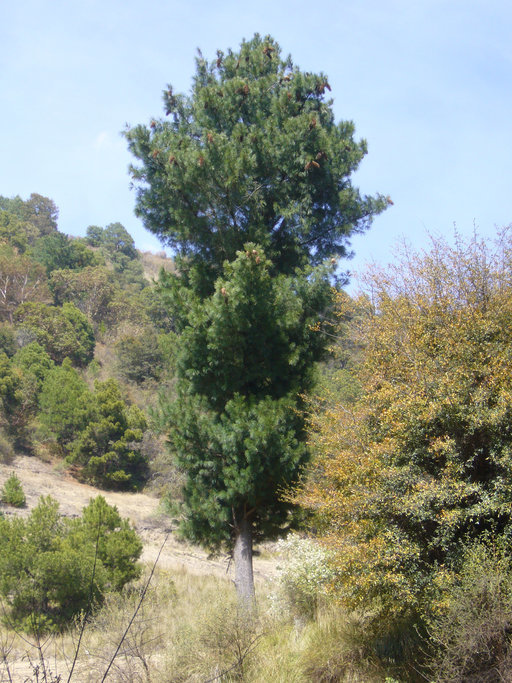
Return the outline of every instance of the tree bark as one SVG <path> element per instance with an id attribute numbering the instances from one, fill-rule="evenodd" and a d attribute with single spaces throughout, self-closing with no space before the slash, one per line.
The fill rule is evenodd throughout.
<path id="1" fill-rule="evenodd" d="M 240 603 L 248 607 L 253 605 L 255 597 L 253 570 L 253 562 L 252 531 L 250 522 L 244 514 L 241 519 L 237 521 L 235 531 L 234 562 L 235 568 L 235 585 Z"/>

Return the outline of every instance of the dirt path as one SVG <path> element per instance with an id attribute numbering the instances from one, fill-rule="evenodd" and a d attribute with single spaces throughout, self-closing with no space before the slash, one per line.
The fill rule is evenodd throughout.
<path id="1" fill-rule="evenodd" d="M 43 462 L 34 457 L 19 455 L 9 464 L 0 464 L 0 487 L 11 473 L 15 472 L 22 484 L 27 499 L 27 507 L 20 511 L 0 504 L 4 513 L 26 515 L 37 503 L 40 496 L 50 495 L 59 502 L 61 513 L 67 516 L 78 516 L 89 500 L 99 494 L 103 495 L 108 503 L 117 507 L 121 516 L 129 519 L 140 535 L 144 544 L 142 560 L 153 563 L 165 539 L 167 539 L 159 560 L 159 566 L 166 569 L 184 568 L 191 573 L 199 575 L 211 574 L 228 575 L 232 578 L 234 568 L 223 558 L 209 559 L 208 554 L 200 548 L 178 540 L 169 519 L 159 512 L 159 499 L 143 493 L 127 493 L 102 491 L 88 485 L 77 482 L 62 467 Z M 254 557 L 255 579 L 266 580 L 275 574 L 276 561 L 269 552 L 264 552 L 262 557 Z"/>

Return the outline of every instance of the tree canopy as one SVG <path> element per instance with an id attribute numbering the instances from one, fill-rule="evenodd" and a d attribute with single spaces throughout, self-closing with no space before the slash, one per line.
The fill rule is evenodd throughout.
<path id="1" fill-rule="evenodd" d="M 24 254 L 19 254 L 10 246 L 0 246 L 0 319 L 12 323 L 15 310 L 22 304 L 28 301 L 37 302 L 50 302 L 50 293 L 48 289 L 44 268 Z"/>
<path id="2" fill-rule="evenodd" d="M 27 201 L 18 196 L 10 198 L 0 196 L 0 239 L 23 251 L 39 237 L 54 233 L 57 229 L 58 210 L 53 200 L 33 192 Z"/>
<path id="3" fill-rule="evenodd" d="M 350 122 L 335 122 L 331 100 L 325 99 L 330 87 L 326 75 L 300 72 L 289 57 L 283 60 L 279 45 L 270 37 L 256 36 L 243 44 L 238 52 L 217 53 L 217 58 L 210 62 L 199 55 L 191 95 L 175 94 L 170 86 L 164 94 L 165 112 L 169 119 L 152 120 L 149 126 L 140 125 L 126 130 L 130 150 L 141 164 L 130 169 L 137 188 L 137 213 L 147 227 L 175 250 L 182 276 L 185 272 L 204 294 L 210 294 L 225 260 L 231 261 L 246 242 L 254 242 L 264 249 L 276 272 L 292 273 L 295 268 L 309 262 L 319 263 L 326 257 L 346 255 L 349 235 L 366 230 L 374 216 L 387 207 L 387 197 L 362 197 L 349 178 L 366 154 L 366 142 L 354 140 L 354 125 Z"/>
<path id="4" fill-rule="evenodd" d="M 30 256 L 37 262 L 45 266 L 48 277 L 54 270 L 63 269 L 78 270 L 90 266 L 97 265 L 100 260 L 93 251 L 87 247 L 85 241 L 78 239 L 71 239 L 59 232 L 57 232 L 38 238 L 29 251 Z"/>
<path id="5" fill-rule="evenodd" d="M 358 400 L 336 402 L 318 413 L 314 423 L 318 455 L 312 477 L 299 499 L 317 512 L 317 521 L 327 541 L 338 550 L 339 586 L 342 597 L 353 605 L 373 601 L 374 608 L 388 614 L 421 613 L 432 608 L 442 590 L 457 578 L 466 549 L 474 542 L 512 544 L 512 491 L 510 485 L 512 466 L 511 398 L 512 394 L 512 291 L 509 284 L 512 271 L 510 232 L 504 232 L 495 248 L 477 239 L 451 247 L 441 241 L 435 241 L 430 252 L 423 254 L 406 253 L 403 260 L 386 270 L 372 272 L 367 281 L 369 296 L 360 300 L 357 337 L 361 346 L 361 360 L 355 372 L 362 389 Z"/>
<path id="6" fill-rule="evenodd" d="M 60 363 L 67 357 L 71 359 L 77 366 L 86 366 L 93 358 L 95 343 L 94 332 L 85 315 L 73 303 L 65 303 L 59 308 L 40 303 L 29 302 L 18 307 L 15 314 L 15 319 L 18 326 L 31 341 L 36 341 L 44 347 L 55 362 Z"/>

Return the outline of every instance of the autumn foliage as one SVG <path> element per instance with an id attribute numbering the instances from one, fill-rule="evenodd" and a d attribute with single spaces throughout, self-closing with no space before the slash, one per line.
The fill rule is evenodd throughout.
<path id="1" fill-rule="evenodd" d="M 353 374 L 362 387 L 359 397 L 350 401 L 326 400 L 313 417 L 312 429 L 318 455 L 307 484 L 299 495 L 301 502 L 316 511 L 318 525 L 326 542 L 337 550 L 338 592 L 347 604 L 372 606 L 378 613 L 396 617 L 436 613 L 443 609 L 444 589 L 456 582 L 466 548 L 476 542 L 497 541 L 509 547 L 512 537 L 512 323 L 512 235 L 503 230 L 494 246 L 475 238 L 466 244 L 457 239 L 455 247 L 435 239 L 429 252 L 418 254 L 402 251 L 400 260 L 386 270 L 372 270 L 364 281 L 366 293 L 354 301 L 340 297 L 340 317 L 352 316 L 354 341 L 363 353 Z"/>

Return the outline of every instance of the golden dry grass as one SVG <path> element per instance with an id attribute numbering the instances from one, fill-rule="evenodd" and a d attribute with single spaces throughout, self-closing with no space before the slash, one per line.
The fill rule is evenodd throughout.
<path id="1" fill-rule="evenodd" d="M 174 272 L 174 263 L 173 259 L 167 256 L 163 251 L 156 254 L 148 251 L 144 252 L 139 252 L 143 267 L 145 278 L 150 281 L 157 280 L 161 269 L 163 269 L 168 272 Z"/>
<path id="2" fill-rule="evenodd" d="M 248 683 L 307 683 L 311 681 L 370 683 L 384 680 L 381 674 L 371 671 L 360 647 L 354 644 L 350 631 L 351 622 L 331 609 L 322 614 L 317 621 L 298 627 L 287 614 L 277 615 L 268 610 L 268 603 L 264 596 L 266 586 L 261 586 L 257 612 L 249 616 L 238 608 L 231 581 L 219 576 L 195 576 L 184 569 L 170 572 L 158 570 L 115 660 L 112 658 L 138 605 L 144 580 L 123 595 L 109 596 L 104 607 L 86 624 L 72 680 L 81 683 L 99 682 L 110 665 L 108 681 L 118 683 L 203 683 L 208 680 L 241 681 Z M 5 629 L 0 634 L 0 683 L 8 680 L 8 668 L 13 681 L 36 681 L 34 666 L 42 667 L 36 642 L 31 638 L 32 645 Z M 67 680 L 78 642 L 80 623 L 65 634 L 50 639 L 43 645 L 44 665 L 48 671 Z"/>

